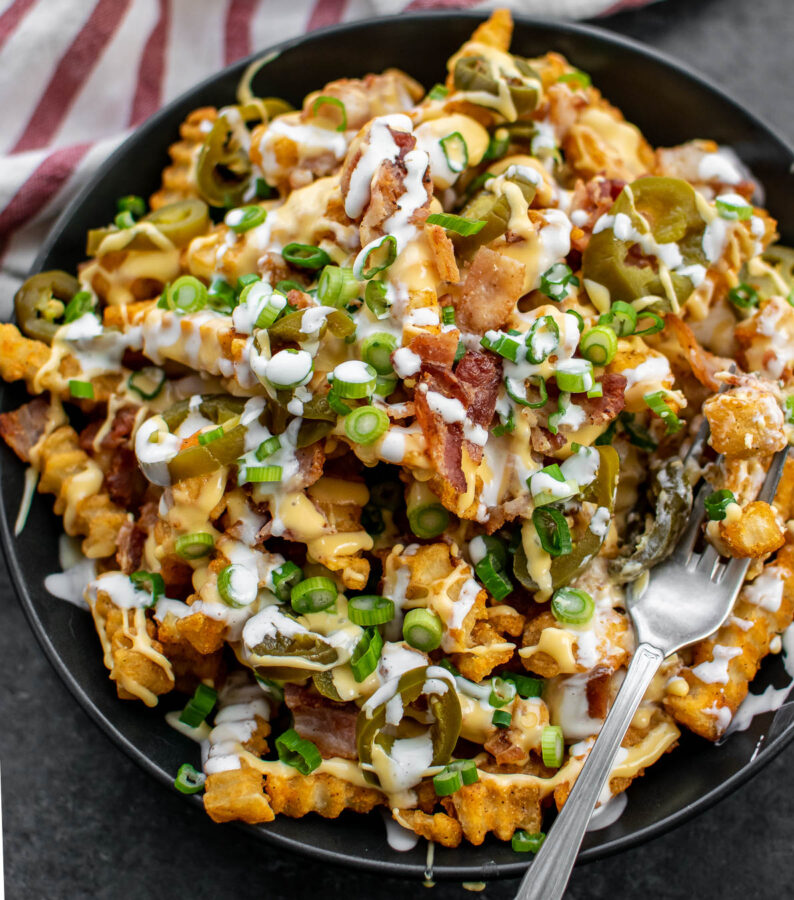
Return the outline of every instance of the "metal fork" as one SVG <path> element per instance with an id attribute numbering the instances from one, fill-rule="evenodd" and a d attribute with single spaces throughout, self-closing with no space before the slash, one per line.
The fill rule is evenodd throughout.
<path id="1" fill-rule="evenodd" d="M 548 836 L 524 877 L 514 900 L 558 900 L 562 898 L 591 816 L 610 773 L 628 727 L 651 681 L 665 658 L 680 649 L 712 634 L 728 617 L 747 573 L 750 559 L 723 560 L 710 544 L 701 554 L 694 551 L 705 515 L 704 500 L 712 489 L 704 481 L 693 504 L 692 518 L 671 557 L 653 569 L 644 592 L 631 585 L 627 591 L 627 607 L 639 643 L 623 682 L 600 732 L 570 793 Z M 774 496 L 785 463 L 788 447 L 775 454 L 757 499 L 770 502 Z M 698 453 L 703 442 L 696 440 L 688 458 Z"/>

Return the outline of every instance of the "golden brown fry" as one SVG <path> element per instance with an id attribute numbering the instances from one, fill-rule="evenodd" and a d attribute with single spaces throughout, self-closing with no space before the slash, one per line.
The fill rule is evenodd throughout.
<path id="1" fill-rule="evenodd" d="M 692 665 L 682 670 L 681 674 L 690 686 L 685 696 L 668 695 L 663 703 L 677 721 L 709 740 L 716 740 L 723 735 L 736 711 L 748 692 L 750 682 L 755 675 L 775 635 L 788 627 L 794 616 L 794 545 L 788 542 L 778 553 L 776 560 L 764 567 L 762 575 L 744 588 L 737 601 L 732 615 L 714 636 L 694 645 Z"/>
<path id="2" fill-rule="evenodd" d="M 710 435 L 709 442 L 716 451 L 730 457 L 745 458 L 768 455 L 784 447 L 787 441 L 784 431 L 784 420 L 782 411 L 776 397 L 762 381 L 751 384 L 739 386 L 710 397 L 703 405 L 703 411 L 710 425 Z"/>
<path id="3" fill-rule="evenodd" d="M 785 539 L 783 530 L 776 519 L 775 512 L 769 504 L 759 501 L 751 503 L 742 510 L 739 518 L 733 521 L 724 520 L 719 523 L 719 534 L 722 542 L 733 557 L 745 557 L 760 558 L 780 548 L 783 544 Z"/>
<path id="4" fill-rule="evenodd" d="M 168 152 L 173 163 L 163 170 L 161 188 L 150 197 L 150 205 L 153 211 L 166 205 L 197 196 L 198 192 L 195 182 L 194 169 L 196 159 L 207 133 L 202 123 L 214 123 L 218 113 L 214 107 L 205 107 L 191 111 L 180 126 L 180 140 L 171 145 Z"/>
<path id="5" fill-rule="evenodd" d="M 297 773 L 289 778 L 268 774 L 265 786 L 273 811 L 277 814 L 282 813 L 290 817 L 299 818 L 311 812 L 315 812 L 326 818 L 337 818 L 346 808 L 356 812 L 365 813 L 386 802 L 385 796 L 378 790 L 361 787 L 326 773 L 322 773 L 305 776 Z"/>
<path id="6" fill-rule="evenodd" d="M 446 847 L 456 847 L 460 844 L 463 835 L 460 823 L 453 817 L 441 812 L 430 815 L 418 809 L 400 809 L 392 811 L 393 817 L 401 825 L 423 838 Z"/>
<path id="7" fill-rule="evenodd" d="M 257 770 L 241 760 L 241 768 L 212 774 L 207 777 L 203 799 L 205 810 L 212 820 L 219 823 L 235 820 L 240 820 L 250 824 L 255 824 L 272 821 L 275 815 L 263 790 L 263 775 Z"/>
<path id="8" fill-rule="evenodd" d="M 474 845 L 482 844 L 487 834 L 492 831 L 500 840 L 510 840 L 516 829 L 524 829 L 530 832 L 541 831 L 541 793 L 538 784 L 521 780 L 511 781 L 509 776 L 491 776 L 481 773 L 479 782 L 463 787 L 450 796 L 442 798 L 441 802 L 448 813 L 459 820 L 465 838 Z"/>

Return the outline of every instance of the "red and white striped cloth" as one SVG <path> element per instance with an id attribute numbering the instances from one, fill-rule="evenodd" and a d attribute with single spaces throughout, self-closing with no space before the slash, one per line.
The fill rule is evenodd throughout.
<path id="1" fill-rule="evenodd" d="M 0 319 L 10 317 L 12 296 L 56 216 L 89 179 L 103 159 L 139 124 L 163 105 L 208 75 L 239 58 L 292 36 L 337 22 L 418 9 L 443 8 L 483 8 L 506 4 L 525 14 L 561 18 L 587 18 L 647 4 L 650 0 L 515 0 L 510 4 L 468 0 L 249 0 L 0 0 L 0 106 L 4 111 L 4 128 L 0 133 Z"/>

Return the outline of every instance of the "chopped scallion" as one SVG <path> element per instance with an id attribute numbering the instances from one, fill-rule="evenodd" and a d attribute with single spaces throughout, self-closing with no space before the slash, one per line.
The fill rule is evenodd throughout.
<path id="1" fill-rule="evenodd" d="M 423 608 L 417 608 L 409 611 L 406 615 L 403 622 L 403 637 L 409 645 L 424 652 L 429 652 L 436 649 L 440 646 L 443 633 L 442 623 L 438 615 L 433 611 Z"/>
<path id="2" fill-rule="evenodd" d="M 475 220 L 456 215 L 444 213 L 433 213 L 427 217 L 427 223 L 438 225 L 461 236 L 469 236 L 476 235 L 486 224 L 485 220 Z"/>
<path id="3" fill-rule="evenodd" d="M 297 613 L 302 614 L 318 612 L 328 608 L 335 603 L 338 595 L 338 588 L 332 579 L 321 576 L 315 576 L 302 581 L 292 587 L 290 597 L 292 607 Z"/>
<path id="4" fill-rule="evenodd" d="M 576 588 L 564 587 L 557 590 L 552 597 L 551 610 L 555 618 L 564 624 L 583 625 L 591 620 L 594 610 L 594 603 L 590 593 Z"/>
<path id="5" fill-rule="evenodd" d="M 302 738 L 295 729 L 291 728 L 276 738 L 275 743 L 277 753 L 280 761 L 296 769 L 303 775 L 307 775 L 319 767 L 322 762 L 322 757 L 316 745 L 310 741 Z"/>

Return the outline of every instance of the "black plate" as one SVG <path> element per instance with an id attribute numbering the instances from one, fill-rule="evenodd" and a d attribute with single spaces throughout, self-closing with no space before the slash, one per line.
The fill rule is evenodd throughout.
<path id="1" fill-rule="evenodd" d="M 518 17 L 512 49 L 529 57 L 556 49 L 593 76 L 594 82 L 654 144 L 672 145 L 699 136 L 732 145 L 765 186 L 769 210 L 780 222 L 784 241 L 794 242 L 794 178 L 790 171 L 794 154 L 767 126 L 712 85 L 662 55 L 623 38 L 586 26 L 534 22 Z M 23 467 L 4 445 L 0 454 L 2 538 L 12 576 L 30 622 L 49 659 L 74 695 L 99 725 L 132 758 L 164 784 L 170 784 L 179 765 L 197 755 L 195 746 L 167 726 L 162 714 L 177 702 L 166 696 L 157 710 L 118 700 L 105 668 L 89 615 L 48 595 L 43 586 L 44 575 L 57 569 L 57 541 L 62 527 L 51 511 L 51 500 L 37 495 L 24 533 L 14 540 L 12 530 L 22 486 Z M 716 747 L 687 733 L 676 749 L 629 789 L 627 809 L 615 825 L 587 836 L 580 860 L 590 860 L 624 849 L 663 832 L 709 806 L 759 769 L 794 737 L 794 714 L 785 709 L 757 717 L 750 728 Z M 432 13 L 373 20 L 329 29 L 279 45 L 254 83 L 259 94 L 283 96 L 298 105 L 306 93 L 339 76 L 359 76 L 394 65 L 405 69 L 428 87 L 445 76 L 444 61 L 470 34 L 480 15 Z M 58 221 L 33 269 L 72 268 L 84 257 L 85 231 L 113 219 L 115 198 L 128 193 L 147 194 L 155 189 L 180 122 L 193 107 L 232 103 L 236 85 L 247 61 L 239 62 L 196 87 L 151 118 L 119 149 Z M 346 814 L 336 823 L 312 816 L 297 820 L 280 817 L 272 824 L 249 829 L 271 843 L 327 861 L 421 879 L 426 869 L 424 843 L 405 855 L 389 849 L 378 814 L 367 817 Z M 519 875 L 528 862 L 503 843 L 488 839 L 482 847 L 436 848 L 434 878 L 477 880 Z M 788 682 L 779 657 L 770 657 L 753 685 L 756 693 L 769 684 Z M 3 389 L 0 406 L 10 410 L 26 399 L 19 385 Z"/>

